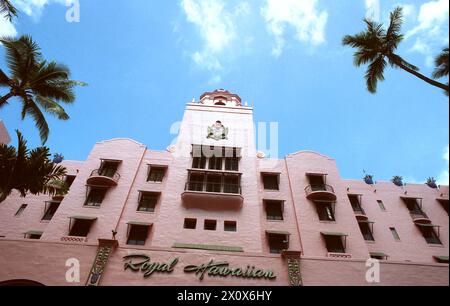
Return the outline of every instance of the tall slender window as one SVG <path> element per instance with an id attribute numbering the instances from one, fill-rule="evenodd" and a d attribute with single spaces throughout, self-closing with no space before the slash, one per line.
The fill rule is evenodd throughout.
<path id="1" fill-rule="evenodd" d="M 391 227 L 390 230 L 393 236 L 396 241 L 400 241 L 400 237 L 397 231 L 394 227 Z"/>
<path id="2" fill-rule="evenodd" d="M 27 206 L 27 204 L 22 204 L 19 208 L 15 214 L 16 217 L 21 215 L 26 208 Z"/>

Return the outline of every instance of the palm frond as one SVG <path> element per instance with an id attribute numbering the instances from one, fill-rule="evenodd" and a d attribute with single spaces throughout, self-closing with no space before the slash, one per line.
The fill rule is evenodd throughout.
<path id="1" fill-rule="evenodd" d="M 33 119 L 35 123 L 35 125 L 39 131 L 40 137 L 43 144 L 47 141 L 49 133 L 49 128 L 45 118 L 43 114 L 35 102 L 31 97 L 20 97 L 23 99 L 22 112 L 22 119 L 24 119 L 27 114 L 30 115 Z"/>
<path id="2" fill-rule="evenodd" d="M 33 41 L 31 37 L 27 35 L 23 35 L 18 39 L 9 37 L 0 39 L 0 41 L 4 46 L 6 50 L 6 60 L 8 68 L 9 68 L 13 78 L 20 80 L 23 84 L 27 82 L 30 72 L 35 70 L 41 60 L 42 54 L 41 56 L 40 50 L 37 44 Z"/>
<path id="3" fill-rule="evenodd" d="M 17 10 L 12 4 L 10 1 L 11 0 L 0 0 L 0 16 L 3 15 L 8 21 L 12 21 L 13 16 L 14 17 L 17 17 Z"/>
<path id="4" fill-rule="evenodd" d="M 401 28 L 403 21 L 403 11 L 402 7 L 396 7 L 390 14 L 390 24 L 387 30 L 386 35 L 387 40 L 393 39 L 391 38 L 393 37 L 398 37 L 400 34 Z"/>
<path id="5" fill-rule="evenodd" d="M 51 99 L 40 95 L 36 95 L 36 100 L 39 104 L 46 112 L 51 114 L 57 117 L 58 119 L 63 120 L 67 120 L 71 117 L 65 112 L 64 108 L 59 105 L 58 102 L 54 101 Z"/>
<path id="6" fill-rule="evenodd" d="M 435 62 L 436 67 L 433 73 L 433 78 L 438 79 L 449 75 L 449 48 L 447 47 L 448 48 L 444 48 L 442 52 L 436 57 Z"/>
<path id="7" fill-rule="evenodd" d="M 384 79 L 384 70 L 387 64 L 386 60 L 385 60 L 384 56 L 380 55 L 378 58 L 369 65 L 365 75 L 366 83 L 368 91 L 372 93 L 376 93 L 378 80 L 379 81 L 383 81 Z"/>
<path id="8" fill-rule="evenodd" d="M 11 81 L 9 77 L 0 69 L 0 87 L 9 87 L 11 85 Z"/>

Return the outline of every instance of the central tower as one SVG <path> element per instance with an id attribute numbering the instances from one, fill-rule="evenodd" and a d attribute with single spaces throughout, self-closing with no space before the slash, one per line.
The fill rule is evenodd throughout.
<path id="1" fill-rule="evenodd" d="M 171 201 L 164 200 L 161 213 L 167 214 L 168 222 L 173 224 L 173 218 L 178 218 L 179 227 L 170 229 L 165 235 L 164 241 L 177 241 L 176 246 L 218 246 L 225 249 L 255 252 L 262 252 L 259 217 L 260 209 L 258 201 L 258 183 L 253 111 L 252 107 L 244 106 L 239 96 L 222 89 L 202 94 L 200 100 L 187 103 L 177 140 L 171 148 L 173 158 L 171 169 L 180 174 L 171 178 L 167 183 L 174 192 L 166 192 Z M 236 238 L 238 234 L 245 245 L 237 245 Z M 167 235 L 174 236 L 167 240 Z M 174 217 L 174 212 L 180 215 Z"/>

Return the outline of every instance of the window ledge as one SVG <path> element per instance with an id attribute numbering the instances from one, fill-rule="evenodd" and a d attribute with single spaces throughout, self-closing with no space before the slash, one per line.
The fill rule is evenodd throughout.
<path id="1" fill-rule="evenodd" d="M 428 247 L 437 248 L 444 248 L 446 247 L 442 244 L 428 244 L 427 243 Z"/>
<path id="2" fill-rule="evenodd" d="M 94 209 L 101 209 L 101 206 L 96 207 L 98 206 L 90 206 L 84 205 L 83 208 Z"/>
<path id="3" fill-rule="evenodd" d="M 136 213 L 142 214 L 153 215 L 156 213 L 154 212 L 140 211 L 136 211 Z"/>

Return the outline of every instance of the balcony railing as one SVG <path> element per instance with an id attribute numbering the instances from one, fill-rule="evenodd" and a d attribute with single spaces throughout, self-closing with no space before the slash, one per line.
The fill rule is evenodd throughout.
<path id="1" fill-rule="evenodd" d="M 91 185 L 108 186 L 115 186 L 117 185 L 120 178 L 120 174 L 117 171 L 108 169 L 97 169 L 92 171 L 90 176 L 87 181 L 87 183 Z"/>
<path id="2" fill-rule="evenodd" d="M 186 183 L 185 188 L 186 191 L 191 191 L 202 192 L 213 193 L 236 194 L 241 194 L 241 186 L 237 184 L 218 183 L 208 182 L 204 182 L 192 181 Z"/>
<path id="3" fill-rule="evenodd" d="M 414 222 L 421 223 L 431 223 L 431 221 L 425 212 L 421 211 L 423 210 L 415 209 L 417 210 L 411 210 L 410 212 L 411 218 L 412 218 Z"/>
<path id="4" fill-rule="evenodd" d="M 325 184 L 322 184 L 318 185 L 310 185 L 306 186 L 305 190 L 306 194 L 306 197 L 313 200 L 336 200 L 336 197 L 334 189 L 332 186 Z"/>

